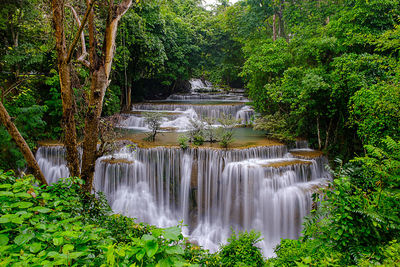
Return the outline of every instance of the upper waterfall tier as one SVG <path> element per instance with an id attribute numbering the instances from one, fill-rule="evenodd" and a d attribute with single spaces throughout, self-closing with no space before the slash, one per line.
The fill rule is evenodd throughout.
<path id="1" fill-rule="evenodd" d="M 193 93 L 197 92 L 212 91 L 217 90 L 213 87 L 212 83 L 206 80 L 196 79 L 191 79 L 189 82 L 191 86 L 191 92 Z"/>
<path id="2" fill-rule="evenodd" d="M 254 110 L 247 104 L 248 100 L 242 93 L 224 93 L 219 91 L 215 93 L 211 83 L 197 79 L 193 79 L 190 81 L 192 88 L 191 94 L 182 94 L 172 95 L 165 100 L 161 101 L 149 101 L 142 103 L 133 104 L 131 111 L 124 115 L 125 119 L 118 126 L 122 128 L 131 129 L 142 131 L 148 131 L 150 130 L 143 117 L 143 112 L 158 112 L 162 113 L 162 117 L 161 127 L 163 131 L 187 131 L 191 129 L 193 121 L 203 120 L 206 118 L 213 120 L 213 125 L 216 127 L 221 124 L 217 121 L 223 117 L 231 117 L 237 120 L 239 125 L 247 125 L 251 123 L 254 116 Z"/>

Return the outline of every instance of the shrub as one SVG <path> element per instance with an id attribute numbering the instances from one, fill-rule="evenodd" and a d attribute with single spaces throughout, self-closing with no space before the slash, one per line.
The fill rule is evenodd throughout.
<path id="1" fill-rule="evenodd" d="M 40 266 L 70 265 L 77 266 L 146 266 L 150 265 L 171 266 L 183 265 L 187 264 L 185 259 L 184 240 L 179 227 L 173 227 L 162 229 L 134 223 L 133 219 L 118 215 L 109 215 L 111 210 L 103 196 L 83 195 L 80 189 L 81 180 L 68 178 L 60 180 L 57 184 L 44 188 L 35 186 L 36 182 L 32 176 L 26 176 L 18 180 L 10 173 L 0 172 L 0 266 L 25 266 L 29 265 Z"/>
<path id="2" fill-rule="evenodd" d="M 195 135 L 193 138 L 193 144 L 197 146 L 201 146 L 204 142 L 204 137 L 201 135 Z"/>
<path id="3" fill-rule="evenodd" d="M 261 240 L 260 238 L 261 234 L 257 232 L 253 231 L 249 232 L 239 232 L 238 236 L 233 230 L 231 237 L 228 240 L 228 244 L 223 246 L 218 254 L 220 258 L 221 264 L 223 266 L 264 266 L 265 264 L 264 259 L 260 251 L 260 248 L 255 246 Z"/>
<path id="4" fill-rule="evenodd" d="M 151 131 L 146 138 L 147 141 L 155 141 L 156 134 L 157 134 L 160 129 L 162 118 L 162 114 L 161 114 L 157 112 L 144 112 L 143 115 L 145 119 L 145 122 L 148 126 Z"/>
<path id="5" fill-rule="evenodd" d="M 189 145 L 188 144 L 189 138 L 185 135 L 180 135 L 178 138 L 178 142 L 181 148 L 184 149 L 188 148 Z"/>

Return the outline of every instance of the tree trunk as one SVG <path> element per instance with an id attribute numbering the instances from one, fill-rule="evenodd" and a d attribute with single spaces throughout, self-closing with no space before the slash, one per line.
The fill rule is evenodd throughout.
<path id="1" fill-rule="evenodd" d="M 102 110 L 103 101 L 106 89 L 108 86 L 108 82 L 104 67 L 103 65 L 99 70 L 95 71 L 92 75 L 91 82 L 91 87 L 89 99 L 89 104 L 85 120 L 85 134 L 83 143 L 83 147 L 82 168 L 81 176 L 85 183 L 84 187 L 87 192 L 91 192 L 94 177 L 95 163 L 98 157 L 97 149 L 97 145 L 99 138 L 99 128 L 100 118 Z"/>
<path id="2" fill-rule="evenodd" d="M 326 131 L 326 136 L 324 148 L 326 150 L 328 147 L 330 134 L 333 121 L 333 120 L 331 117 L 328 128 Z"/>
<path id="3" fill-rule="evenodd" d="M 126 12 L 132 4 L 132 0 L 125 0 L 115 7 L 112 0 L 109 3 L 109 12 L 105 32 L 101 58 L 97 53 L 97 45 L 95 35 L 94 13 L 92 9 L 89 15 L 89 39 L 90 47 L 89 54 L 90 64 L 91 84 L 89 96 L 89 104 L 85 120 L 85 133 L 83 145 L 82 167 L 81 176 L 85 183 L 84 188 L 88 193 L 92 190 L 95 166 L 95 163 L 98 157 L 97 146 L 97 142 L 99 138 L 99 128 L 100 118 L 102 111 L 103 101 L 105 93 L 110 81 L 109 80 L 115 47 L 117 29 L 119 20 Z"/>
<path id="4" fill-rule="evenodd" d="M 320 133 L 320 129 L 319 116 L 317 118 L 317 128 L 318 144 L 318 149 L 320 150 L 322 145 Z"/>
<path id="5" fill-rule="evenodd" d="M 55 32 L 58 63 L 58 67 L 61 91 L 61 95 L 63 112 L 63 120 L 62 124 L 64 131 L 64 142 L 67 153 L 66 158 L 69 171 L 71 176 L 80 176 L 79 157 L 77 146 L 77 138 L 75 118 L 76 107 L 74 95 L 71 82 L 71 66 L 67 59 L 68 54 L 67 51 L 64 29 L 64 1 L 60 0 L 52 0 L 53 20 Z"/>
<path id="6" fill-rule="evenodd" d="M 0 101 L 0 119 L 2 123 L 6 128 L 8 132 L 11 136 L 22 153 L 29 167 L 32 171 L 34 175 L 39 181 L 42 185 L 48 185 L 48 184 L 32 152 L 24 139 L 12 121 L 12 120 L 7 111 Z"/>
<path id="7" fill-rule="evenodd" d="M 276 36 L 277 38 L 276 33 L 277 35 L 276 30 L 276 14 L 274 14 L 273 17 L 273 41 L 276 41 Z"/>

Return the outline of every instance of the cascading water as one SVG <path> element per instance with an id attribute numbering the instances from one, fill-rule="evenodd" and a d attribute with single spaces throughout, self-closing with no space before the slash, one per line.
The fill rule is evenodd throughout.
<path id="1" fill-rule="evenodd" d="M 137 218 L 138 221 L 165 227 L 177 225 L 181 219 L 187 226 L 182 230 L 190 239 L 212 251 L 217 250 L 220 244 L 225 242 L 233 230 L 249 230 L 254 229 L 261 232 L 264 239 L 260 245 L 266 257 L 273 255 L 273 249 L 279 242 L 281 238 L 297 238 L 301 232 L 303 217 L 309 213 L 312 204 L 311 195 L 314 190 L 324 184 L 331 175 L 323 170 L 327 159 L 309 148 L 306 141 L 298 140 L 295 149 L 289 150 L 285 145 L 263 146 L 229 150 L 203 147 L 182 149 L 177 147 L 131 148 L 125 147 L 111 154 L 101 157 L 96 161 L 94 185 L 95 190 L 104 192 L 114 212 Z M 163 131 L 184 131 L 190 129 L 192 121 L 211 116 L 216 120 L 224 115 L 230 115 L 247 125 L 255 113 L 246 103 L 242 95 L 206 94 L 200 92 L 213 90 L 211 84 L 205 84 L 200 80 L 192 80 L 192 93 L 188 95 L 174 95 L 168 101 L 137 104 L 132 106 L 133 114 L 125 114 L 126 118 L 119 126 L 125 128 L 148 130 L 141 112 L 163 112 L 161 126 Z M 51 183 L 69 175 L 65 160 L 65 149 L 60 146 L 39 147 L 36 157 L 46 178 Z M 178 101 L 169 102 L 173 98 Z"/>
<path id="2" fill-rule="evenodd" d="M 149 130 L 142 115 L 143 112 L 161 112 L 163 117 L 161 128 L 175 131 L 188 131 L 191 127 L 190 120 L 204 119 L 206 117 L 215 119 L 215 124 L 219 124 L 217 120 L 225 116 L 230 116 L 238 120 L 239 123 L 246 125 L 250 123 L 254 114 L 254 110 L 249 106 L 245 104 L 249 101 L 243 95 L 243 93 L 211 93 L 200 93 L 197 91 L 206 92 L 214 90 L 211 83 L 203 81 L 199 79 L 193 79 L 190 81 L 192 89 L 190 94 L 171 95 L 169 98 L 163 101 L 139 103 L 132 106 L 132 111 L 134 115 L 130 114 L 126 114 L 127 118 L 118 125 L 122 128 L 135 129 L 145 131 Z"/>
<path id="3" fill-rule="evenodd" d="M 191 79 L 189 82 L 191 86 L 191 92 L 194 93 L 198 91 L 213 91 L 214 89 L 212 83 L 208 81 L 204 81 L 204 82 L 200 79 Z"/>
<path id="4" fill-rule="evenodd" d="M 296 238 L 300 234 L 302 219 L 311 209 L 311 194 L 313 189 L 321 185 L 329 175 L 323 169 L 324 160 L 295 158 L 288 152 L 286 146 L 269 146 L 227 150 L 204 148 L 191 148 L 187 149 L 160 147 L 152 148 L 122 149 L 112 155 L 103 156 L 97 160 L 94 183 L 96 190 L 104 192 L 114 212 L 137 218 L 138 220 L 163 227 L 175 225 L 182 219 L 189 227 L 183 231 L 193 240 L 214 252 L 229 237 L 231 228 L 236 230 L 253 229 L 260 231 L 265 236 L 261 246 L 266 256 L 271 256 L 274 247 L 281 238 Z M 42 147 L 36 158 L 41 162 L 48 162 L 48 166 L 40 165 L 44 168 L 65 166 L 65 162 L 53 160 L 55 155 L 62 160 L 64 151 L 63 147 Z M 58 172 L 46 172 L 46 178 L 55 182 Z"/>
<path id="5" fill-rule="evenodd" d="M 36 158 L 38 162 L 39 166 L 43 173 L 49 183 L 54 183 L 60 178 L 67 177 L 69 176 L 69 172 L 65 158 L 65 151 L 64 147 L 60 146 L 44 146 L 39 148 L 36 154 Z"/>

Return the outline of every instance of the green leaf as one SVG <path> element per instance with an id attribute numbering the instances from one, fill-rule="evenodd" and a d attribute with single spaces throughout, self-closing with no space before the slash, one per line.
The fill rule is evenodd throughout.
<path id="1" fill-rule="evenodd" d="M 25 209 L 30 207 L 34 204 L 30 202 L 20 202 L 16 203 L 19 208 L 24 209 Z"/>
<path id="2" fill-rule="evenodd" d="M 7 235 L 1 234 L 0 237 L 0 246 L 4 246 L 8 244 L 9 239 Z"/>
<path id="3" fill-rule="evenodd" d="M 156 240 L 156 238 L 155 237 L 151 235 L 146 234 L 142 236 L 141 240 L 145 241 Z"/>
<path id="4" fill-rule="evenodd" d="M 7 189 L 12 187 L 12 185 L 10 184 L 0 184 L 0 189 Z"/>
<path id="5" fill-rule="evenodd" d="M 13 242 L 19 246 L 28 242 L 35 236 L 34 233 L 25 233 L 27 234 L 22 234 L 17 236 L 14 240 L 15 241 Z"/>
<path id="6" fill-rule="evenodd" d="M 36 207 L 31 210 L 36 211 L 42 213 L 48 213 L 52 211 L 51 209 L 44 207 L 38 206 L 40 207 Z"/>
<path id="7" fill-rule="evenodd" d="M 70 244 L 67 244 L 63 246 L 62 250 L 64 254 L 68 254 L 69 252 L 74 250 L 74 245 Z"/>
<path id="8" fill-rule="evenodd" d="M 15 196 L 19 198 L 32 198 L 32 195 L 29 194 L 24 192 L 19 192 L 21 193 L 16 193 Z"/>
<path id="9" fill-rule="evenodd" d="M 176 227 L 171 227 L 164 229 L 164 234 L 163 234 L 165 238 L 171 240 L 175 241 L 179 240 L 179 237 L 181 234 L 180 228 Z"/>
<path id="10" fill-rule="evenodd" d="M 8 215 L 2 215 L 4 216 L 0 217 L 0 224 L 6 223 L 10 222 L 10 221 L 9 217 L 5 217 Z"/>
<path id="11" fill-rule="evenodd" d="M 35 253 L 39 252 L 41 249 L 41 243 L 34 243 L 30 245 L 29 248 L 30 252 Z"/>
<path id="12" fill-rule="evenodd" d="M 184 254 L 184 251 L 182 247 L 178 246 L 174 246 L 170 247 L 167 247 L 165 251 L 168 254 L 177 254 L 181 255 Z"/>
<path id="13" fill-rule="evenodd" d="M 144 256 L 146 252 L 145 249 L 141 249 L 136 255 L 136 259 L 139 261 L 141 261 Z"/>
<path id="14" fill-rule="evenodd" d="M 55 251 L 51 251 L 47 254 L 47 258 L 48 257 L 54 258 L 59 256 L 59 253 Z"/>
<path id="15" fill-rule="evenodd" d="M 12 192 L 8 191 L 0 191 L 0 197 L 13 197 L 14 195 Z"/>
<path id="16" fill-rule="evenodd" d="M 13 216 L 10 218 L 12 223 L 18 224 L 22 224 L 23 222 L 23 218 L 22 218 L 17 215 L 15 216 Z"/>
<path id="17" fill-rule="evenodd" d="M 63 237 L 59 237 L 57 238 L 53 238 L 53 243 L 55 246 L 59 246 L 62 245 L 64 240 Z"/>
<path id="18" fill-rule="evenodd" d="M 47 193 L 43 193 L 42 195 L 41 193 L 42 198 L 46 200 L 51 199 L 51 195 Z"/>
<path id="19" fill-rule="evenodd" d="M 154 240 L 150 240 L 145 243 L 145 247 L 147 255 L 150 259 L 152 257 L 157 253 L 158 247 L 158 243 Z"/>
<path id="20" fill-rule="evenodd" d="M 75 259 L 80 257 L 85 254 L 83 253 L 85 252 L 72 252 L 68 254 L 68 257 L 72 259 Z"/>
<path id="21" fill-rule="evenodd" d="M 159 261 L 157 265 L 159 265 L 161 267 L 169 267 L 174 266 L 174 262 L 172 261 L 170 257 L 167 258 L 166 258 L 159 260 Z"/>

